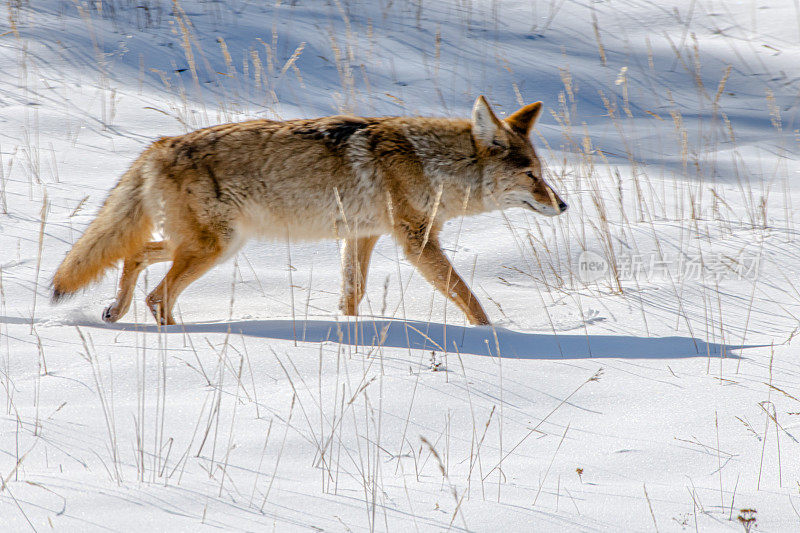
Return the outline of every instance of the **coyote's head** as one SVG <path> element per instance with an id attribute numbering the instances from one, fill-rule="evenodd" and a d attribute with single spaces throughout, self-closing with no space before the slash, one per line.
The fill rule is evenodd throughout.
<path id="1" fill-rule="evenodd" d="M 476 100 L 472 114 L 472 133 L 476 143 L 479 157 L 483 167 L 484 178 L 488 191 L 486 200 L 490 207 L 526 207 L 544 215 L 551 216 L 563 213 L 569 207 L 543 179 L 541 163 L 529 139 L 530 130 L 541 112 L 542 102 L 537 102 L 523 107 L 502 121 L 497 118 L 484 97 L 480 96 Z"/>

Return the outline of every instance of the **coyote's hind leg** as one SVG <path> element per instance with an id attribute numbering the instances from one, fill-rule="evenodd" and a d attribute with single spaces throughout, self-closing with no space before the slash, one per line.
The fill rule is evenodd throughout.
<path id="1" fill-rule="evenodd" d="M 172 314 L 172 310 L 179 295 L 185 288 L 215 265 L 224 254 L 225 248 L 217 243 L 201 247 L 193 246 L 176 246 L 173 252 L 172 265 L 165 277 L 160 283 L 148 296 L 146 300 L 149 307 L 157 322 L 163 325 L 172 325 L 176 323 Z"/>
<path id="2" fill-rule="evenodd" d="M 166 241 L 148 242 L 140 251 L 125 259 L 122 274 L 120 280 L 116 301 L 104 310 L 102 317 L 105 322 L 116 322 L 127 313 L 130 306 L 138 276 L 148 265 L 173 259 L 171 251 Z"/>
<path id="3" fill-rule="evenodd" d="M 342 289 L 339 307 L 344 315 L 354 316 L 358 315 L 358 306 L 364 294 L 367 274 L 372 251 L 379 238 L 378 236 L 357 238 L 349 238 L 344 240 L 342 252 Z"/>

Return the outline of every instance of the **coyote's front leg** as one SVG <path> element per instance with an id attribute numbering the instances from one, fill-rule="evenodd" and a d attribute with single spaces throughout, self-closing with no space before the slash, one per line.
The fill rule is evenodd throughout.
<path id="1" fill-rule="evenodd" d="M 425 240 L 423 231 L 413 231 L 408 229 L 411 225 L 402 224 L 395 231 L 395 237 L 402 246 L 411 263 L 421 272 L 423 276 L 443 294 L 458 306 L 466 316 L 469 322 L 474 325 L 490 325 L 489 319 L 478 300 L 461 277 L 456 273 L 452 265 L 440 247 L 438 240 L 438 229 L 432 229 Z"/>
<path id="2" fill-rule="evenodd" d="M 354 316 L 358 315 L 358 306 L 364 295 L 367 275 L 371 254 L 379 236 L 358 238 L 349 238 L 344 240 L 342 251 L 342 288 L 339 308 L 345 315 Z"/>

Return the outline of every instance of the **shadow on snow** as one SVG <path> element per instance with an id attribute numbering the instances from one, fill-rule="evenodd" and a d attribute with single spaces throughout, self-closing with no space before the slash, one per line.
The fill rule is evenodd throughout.
<path id="1" fill-rule="evenodd" d="M 207 323 L 193 323 L 165 328 L 169 332 L 206 333 L 226 333 L 241 334 L 253 337 L 318 343 L 331 341 L 368 348 L 380 345 L 385 347 L 445 351 L 467 354 L 496 356 L 498 352 L 502 357 L 528 359 L 614 358 L 649 359 L 715 356 L 740 357 L 732 351 L 754 346 L 729 345 L 706 342 L 696 338 L 676 336 L 664 337 L 650 337 L 519 332 L 499 327 L 467 327 L 430 322 L 377 319 L 362 319 L 347 321 L 321 320 L 254 320 Z M 148 325 L 143 328 L 151 332 L 160 331 L 156 325 Z M 120 324 L 111 327 L 128 329 L 132 326 Z"/>

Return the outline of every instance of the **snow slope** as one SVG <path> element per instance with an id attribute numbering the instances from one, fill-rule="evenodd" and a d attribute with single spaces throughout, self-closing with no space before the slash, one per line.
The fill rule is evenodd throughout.
<path id="1" fill-rule="evenodd" d="M 795 357 L 800 299 L 796 214 L 800 193 L 798 142 L 800 15 L 796 2 L 684 0 L 662 5 L 641 1 L 393 0 L 363 1 L 209 2 L 43 0 L 3 4 L 0 44 L 0 530 L 222 530 L 739 531 L 750 516 L 762 532 L 800 529 L 800 367 Z M 140 279 L 133 310 L 118 324 L 104 325 L 99 316 L 115 292 L 115 273 L 63 305 L 49 305 L 49 278 L 121 174 L 150 140 L 203 126 L 254 117 L 289 118 L 337 113 L 466 116 L 477 94 L 485 94 L 501 115 L 539 99 L 547 108 L 533 135 L 551 181 L 572 207 L 555 220 L 517 210 L 454 221 L 445 228 L 442 243 L 495 322 L 495 328 L 471 328 L 413 269 L 388 237 L 378 242 L 359 319 L 338 315 L 338 243 L 253 243 L 187 289 L 177 304 L 182 326 L 160 330 L 142 307 L 143 297 L 165 271 L 156 265 Z M 610 269 L 597 279 L 585 277 L 580 257 L 595 259 Z"/>

